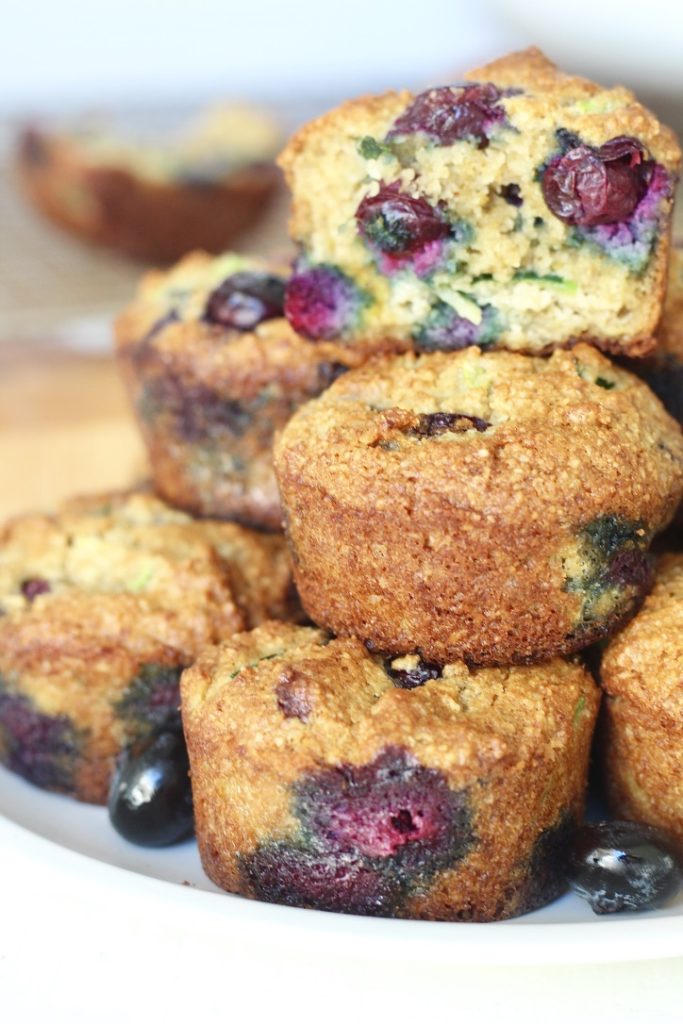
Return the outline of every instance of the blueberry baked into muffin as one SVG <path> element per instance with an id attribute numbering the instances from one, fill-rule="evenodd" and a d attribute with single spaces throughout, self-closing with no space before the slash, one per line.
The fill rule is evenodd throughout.
<path id="1" fill-rule="evenodd" d="M 376 345 L 383 340 L 420 351 L 451 350 L 474 344 L 540 353 L 583 339 L 615 353 L 638 355 L 650 350 L 665 287 L 670 217 L 681 152 L 673 135 L 623 87 L 608 89 L 561 72 L 536 49 L 508 56 L 468 74 L 465 83 L 434 88 L 416 96 L 407 91 L 361 98 L 344 104 L 303 128 L 289 143 L 279 159 L 293 194 L 292 236 L 300 247 L 299 265 L 288 286 L 286 313 L 295 330 L 313 339 L 342 337 L 351 345 Z"/>
<path id="2" fill-rule="evenodd" d="M 668 524 L 683 493 L 683 435 L 644 383 L 585 344 L 542 358 L 470 348 L 457 353 L 406 354 L 374 359 L 342 376 L 321 396 L 299 409 L 275 444 L 275 461 L 299 593 L 310 619 L 337 634 L 359 636 L 380 651 L 398 654 L 418 651 L 426 660 L 440 662 L 461 658 L 477 664 L 507 664 L 539 660 L 585 647 L 632 615 L 650 584 L 648 548 L 652 537 Z"/>
<path id="3" fill-rule="evenodd" d="M 170 262 L 196 247 L 219 253 L 239 233 L 256 222 L 279 187 L 280 176 L 273 161 L 279 142 L 279 134 L 269 115 L 252 107 L 222 106 L 206 112 L 202 118 L 188 126 L 184 135 L 156 138 L 131 136 L 113 126 L 106 128 L 92 124 L 27 129 L 20 139 L 17 163 L 19 181 L 32 204 L 57 225 L 89 241 L 120 249 L 135 257 L 156 262 Z"/>
<path id="4" fill-rule="evenodd" d="M 638 616 L 608 644 L 601 663 L 601 682 L 606 695 L 603 737 L 603 765 L 606 788 L 612 809 L 618 816 L 663 827 L 683 841 L 683 554 L 664 555 L 658 566 L 653 588 Z"/>
<path id="5" fill-rule="evenodd" d="M 267 619 L 290 614 L 291 574 L 282 538 L 265 536 L 232 524 L 195 522 L 146 493 L 95 496 L 71 503 L 54 516 L 33 515 L 11 521 L 0 534 L 0 761 L 36 785 L 104 804 L 115 759 L 122 747 L 177 717 L 179 676 L 203 646 Z"/>
<path id="6" fill-rule="evenodd" d="M 563 863 L 574 826 L 581 815 L 589 749 L 598 702 L 598 689 L 582 665 L 557 659 L 539 667 L 471 670 L 462 662 L 435 666 L 414 655 L 391 660 L 372 655 L 357 638 L 333 639 L 318 629 L 270 623 L 207 649 L 181 679 L 182 714 L 191 763 L 196 833 L 204 869 L 214 882 L 228 891 L 267 901 L 340 912 L 425 919 L 489 921 L 527 912 L 557 897 L 564 889 Z"/>
<path id="7" fill-rule="evenodd" d="M 294 332 L 282 315 L 285 280 L 280 268 L 228 252 L 215 259 L 203 253 L 192 253 L 166 274 L 151 271 L 143 280 L 136 298 L 117 320 L 116 333 L 119 360 L 148 449 L 155 488 L 169 501 L 197 514 L 230 518 L 269 530 L 281 527 L 280 505 L 272 467 L 273 432 L 283 427 L 300 404 L 317 395 L 350 365 L 359 363 L 359 353 L 331 342 L 312 345 Z"/>

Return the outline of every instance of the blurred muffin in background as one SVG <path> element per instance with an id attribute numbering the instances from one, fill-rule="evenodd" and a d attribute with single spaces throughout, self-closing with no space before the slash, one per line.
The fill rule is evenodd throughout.
<path id="1" fill-rule="evenodd" d="M 59 226 L 89 241 L 115 248 L 142 260 L 169 263 L 195 247 L 217 252 L 261 216 L 277 189 L 280 174 L 272 161 L 280 143 L 278 128 L 269 114 L 257 108 L 240 105 L 224 105 L 207 110 L 181 133 L 160 137 L 127 135 L 113 126 L 27 127 L 20 136 L 17 155 L 18 179 L 25 194 L 38 210 Z"/>

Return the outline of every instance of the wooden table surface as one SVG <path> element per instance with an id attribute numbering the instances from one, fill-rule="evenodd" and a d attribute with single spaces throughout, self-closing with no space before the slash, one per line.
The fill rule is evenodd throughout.
<path id="1" fill-rule="evenodd" d="M 145 455 L 112 357 L 83 355 L 52 346 L 3 341 L 0 347 L 0 518 L 26 511 L 51 508 L 62 499 L 74 493 L 126 486 L 144 477 L 146 472 Z"/>

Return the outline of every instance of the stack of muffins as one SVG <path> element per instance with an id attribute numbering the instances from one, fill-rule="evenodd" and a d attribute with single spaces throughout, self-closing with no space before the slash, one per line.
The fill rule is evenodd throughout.
<path id="1" fill-rule="evenodd" d="M 341 912 L 443 920 L 495 920 L 535 909 L 563 892 L 565 854 L 581 816 L 600 691 L 579 652 L 617 632 L 634 615 L 652 583 L 650 543 L 670 523 L 683 496 L 683 434 L 641 377 L 671 380 L 653 339 L 664 298 L 673 194 L 680 156 L 676 140 L 623 88 L 608 90 L 563 74 L 533 49 L 475 71 L 464 85 L 349 102 L 300 131 L 280 158 L 294 196 L 292 234 L 301 251 L 293 272 L 231 254 L 216 259 L 193 253 L 167 274 L 150 274 L 116 326 L 119 358 L 150 453 L 155 490 L 180 512 L 147 495 L 116 500 L 152 502 L 152 521 L 181 523 L 217 548 L 223 530 L 240 530 L 241 566 L 260 551 L 249 585 L 263 588 L 256 614 L 235 598 L 237 623 L 203 617 L 185 651 L 167 659 L 181 676 L 182 716 L 191 765 L 197 836 L 204 869 L 219 886 L 250 897 Z M 609 696 L 608 762 L 616 809 L 683 829 L 683 799 L 657 819 L 640 777 L 657 740 L 643 681 L 654 619 L 669 617 L 683 563 L 671 561 L 641 614 L 608 648 L 603 679 Z M 46 556 L 29 576 L 13 573 L 24 604 L 6 620 L 14 639 L 53 598 Z M 300 625 L 289 595 L 280 539 L 252 531 L 277 529 L 283 519 L 302 607 L 314 625 Z M 159 642 L 188 627 L 182 591 L 191 585 L 189 576 L 172 590 L 173 625 Z M 658 755 L 659 787 L 682 751 L 675 734 Z M 12 661 L 0 671 L 26 699 L 39 700 Z M 672 666 L 659 695 L 672 722 L 677 708 Z M 4 686 L 0 691 L 0 752 L 11 749 Z M 238 520 L 242 526 L 192 520 L 191 516 Z M 40 701 L 50 689 L 42 656 Z M 162 568 L 158 593 L 173 577 Z"/>

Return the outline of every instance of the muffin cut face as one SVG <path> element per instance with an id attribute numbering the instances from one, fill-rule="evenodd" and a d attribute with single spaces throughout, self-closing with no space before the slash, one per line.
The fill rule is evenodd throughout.
<path id="1" fill-rule="evenodd" d="M 299 591 L 310 618 L 337 633 L 360 636 L 380 651 L 405 654 L 418 650 L 428 663 L 463 657 L 476 664 L 507 664 L 541 659 L 580 648 L 611 631 L 636 608 L 649 586 L 649 540 L 670 520 L 683 488 L 683 439 L 678 428 L 643 383 L 587 346 L 554 353 L 549 360 L 474 348 L 458 353 L 398 356 L 374 360 L 342 377 L 322 396 L 297 412 L 276 445 L 276 464 Z"/>
<path id="2" fill-rule="evenodd" d="M 331 342 L 315 346 L 295 334 L 282 315 L 286 277 L 281 268 L 232 253 L 214 259 L 203 253 L 192 253 L 166 274 L 152 273 L 145 276 L 136 299 L 118 318 L 116 329 L 118 357 L 149 452 L 155 487 L 170 502 L 198 514 L 233 519 L 271 531 L 280 527 L 281 513 L 272 467 L 272 444 L 275 431 L 282 428 L 299 405 L 319 393 L 350 366 L 359 364 L 359 354 Z"/>
<path id="3" fill-rule="evenodd" d="M 283 542 L 230 524 L 195 522 L 149 495 L 101 495 L 70 502 L 58 515 L 23 517 L 5 526 L 0 544 L 0 761 L 35 784 L 94 802 L 104 803 L 115 758 L 120 748 L 178 716 L 180 673 L 204 645 L 266 618 L 289 613 L 291 575 Z"/>
<path id="4" fill-rule="evenodd" d="M 333 640 L 317 629 L 269 624 L 207 651 L 182 679 L 183 718 L 192 766 L 197 835 L 205 871 L 220 886 L 248 896 L 295 906 L 384 916 L 487 920 L 522 913 L 551 900 L 562 891 L 563 844 L 581 811 L 587 752 L 597 706 L 597 690 L 584 668 L 557 660 L 540 668 L 470 671 L 461 663 L 435 667 L 427 675 L 417 655 L 389 661 L 372 654 L 355 638 Z M 298 712 L 282 700 L 286 690 L 297 693 Z M 411 688 L 399 682 L 412 674 Z"/>
<path id="5" fill-rule="evenodd" d="M 353 346 L 414 348 L 419 351 L 456 350 L 472 344 L 540 353 L 584 339 L 616 353 L 640 354 L 652 348 L 651 336 L 660 314 L 666 271 L 670 215 L 680 155 L 675 138 L 623 88 L 608 89 L 562 74 L 536 50 L 528 50 L 469 73 L 466 84 L 432 89 L 417 96 L 405 91 L 346 103 L 299 131 L 279 158 L 293 194 L 292 235 L 302 248 L 297 270 L 288 284 L 286 314 L 295 329 L 313 339 L 340 337 Z"/>
<path id="6" fill-rule="evenodd" d="M 606 694 L 602 754 L 605 783 L 612 808 L 617 816 L 663 827 L 683 841 L 683 784 L 681 770 L 683 743 L 682 713 L 683 705 L 683 555 L 671 554 L 663 557 L 658 564 L 653 588 L 638 616 L 607 645 L 601 664 L 601 681 Z"/>

